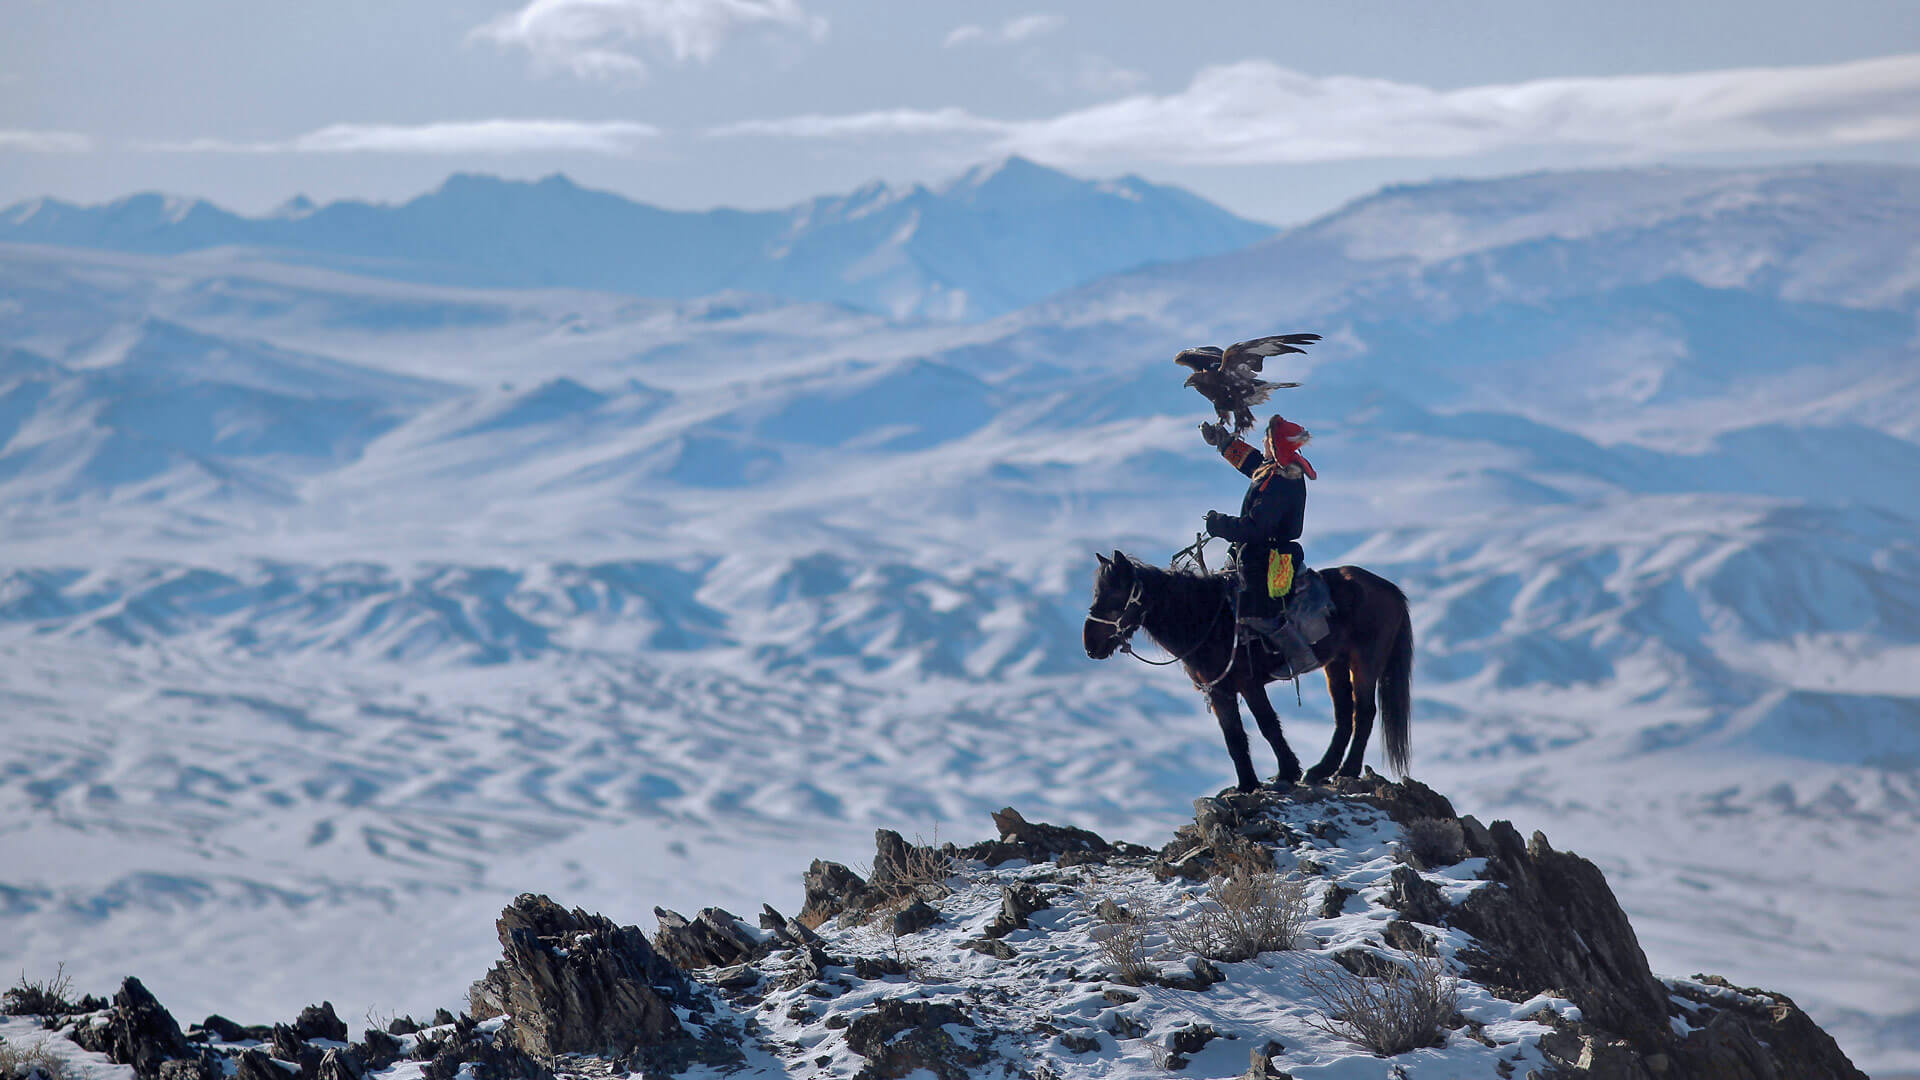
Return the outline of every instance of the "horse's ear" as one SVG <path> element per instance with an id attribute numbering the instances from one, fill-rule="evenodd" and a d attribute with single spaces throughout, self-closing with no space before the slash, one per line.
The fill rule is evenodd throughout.
<path id="1" fill-rule="evenodd" d="M 1098 553 L 1096 553 L 1096 558 L 1102 566 L 1104 568 L 1111 567 L 1112 563 L 1106 556 Z"/>
<path id="2" fill-rule="evenodd" d="M 1115 564 L 1124 564 L 1128 562 L 1127 558 L 1119 549 L 1115 549 L 1113 553 L 1112 562 Z"/>

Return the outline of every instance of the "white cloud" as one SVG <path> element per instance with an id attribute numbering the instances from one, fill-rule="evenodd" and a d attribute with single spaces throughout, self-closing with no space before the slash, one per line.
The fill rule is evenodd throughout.
<path id="1" fill-rule="evenodd" d="M 94 142 L 86 135 L 64 132 L 0 129 L 0 151 L 12 151 L 59 153 L 83 152 L 92 148 Z"/>
<path id="2" fill-rule="evenodd" d="M 1447 90 L 1357 76 L 1312 76 L 1259 60 L 1205 68 L 1181 92 L 1165 95 L 1137 95 L 1039 120 L 1010 121 L 984 117 L 960 109 L 876 111 L 846 116 L 811 116 L 733 124 L 715 133 L 820 137 L 950 134 L 987 136 L 994 149 L 1059 163 L 1106 159 L 1232 164 L 1336 161 L 1375 158 L 1454 158 L 1508 149 L 1583 146 L 1645 152 L 1811 149 L 1861 143 L 1920 139 L 1920 53 L 1822 66 L 1736 69 L 1685 74 L 1550 79 Z"/>
<path id="3" fill-rule="evenodd" d="M 578 152 L 622 154 L 631 152 L 639 144 L 662 134 L 654 125 L 634 122 L 586 122 L 555 120 L 495 120 L 433 123 L 417 125 L 335 124 L 284 140 L 246 141 L 211 139 L 140 144 L 142 149 L 181 152 L 288 153 L 477 153 Z"/>
<path id="4" fill-rule="evenodd" d="M 956 27 L 948 33 L 943 43 L 946 48 L 970 43 L 1012 44 L 1030 40 L 1056 31 L 1066 24 L 1065 16 L 1046 13 L 1033 13 L 1009 19 L 994 30 L 975 24 L 967 24 Z"/>
<path id="5" fill-rule="evenodd" d="M 710 60 L 727 38 L 754 26 L 801 32 L 817 39 L 826 33 L 826 19 L 806 14 L 794 0 L 532 0 L 516 11 L 504 14 L 472 30 L 471 35 L 503 46 L 525 48 L 540 66 L 567 70 L 583 78 L 640 76 L 648 66 L 634 48 L 643 45 L 676 61 Z"/>

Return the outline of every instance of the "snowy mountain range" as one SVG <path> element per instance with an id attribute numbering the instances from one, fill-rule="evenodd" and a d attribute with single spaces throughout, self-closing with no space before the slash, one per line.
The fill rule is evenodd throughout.
<path id="1" fill-rule="evenodd" d="M 1096 550 L 1163 561 L 1243 484 L 1194 434 L 1206 411 L 1167 361 L 1179 347 L 1296 329 L 1326 334 L 1277 406 L 1314 431 L 1309 561 L 1366 565 L 1406 588 L 1416 615 L 1414 766 L 1470 813 L 1550 822 L 1555 841 L 1602 864 L 1660 971 L 1712 970 L 1792 994 L 1868 1069 L 1920 1067 L 1920 952 L 1906 936 L 1914 874 L 1896 852 L 1920 838 L 1920 171 L 1837 167 L 1547 174 L 1389 189 L 1246 248 L 1105 276 L 984 322 L 906 320 L 773 290 L 676 299 L 556 288 L 461 287 L 250 243 L 155 255 L 48 242 L 0 244 L 0 513 L 11 544 L 0 591 L 0 690 L 9 705 L 0 781 L 0 965 L 108 981 L 133 968 L 178 1009 L 209 1012 L 245 992 L 285 1012 L 313 997 L 414 1011 L 454 996 L 494 948 L 483 928 L 515 891 L 561 891 L 627 922 L 653 904 L 786 905 L 805 858 L 859 855 L 875 825 L 952 825 L 1007 804 L 1125 837 L 1166 829 L 1232 776 L 1213 724 L 1179 676 L 1124 661 L 1087 662 L 1077 639 Z M 1283 716 L 1298 749 L 1327 735 L 1325 697 L 1311 682 Z M 316 939 L 339 944 L 331 971 L 296 971 Z M 863 241 L 820 256 L 857 262 Z"/>
<path id="2" fill-rule="evenodd" d="M 302 197 L 263 217 L 242 217 L 206 202 L 147 193 L 88 208 L 43 198 L 0 210 L 0 242 L 46 244 L 135 253 L 170 254 L 226 247 L 260 248 L 278 259 L 407 281 L 482 287 L 573 287 L 682 299 L 740 289 L 800 300 L 835 302 L 901 317 L 976 318 L 998 314 L 1116 271 L 1232 250 L 1272 234 L 1272 227 L 1242 219 L 1184 191 L 1129 177 L 1103 182 L 1084 181 L 1016 157 L 977 167 L 937 188 L 872 184 L 846 195 L 818 198 L 780 211 L 671 211 L 577 186 L 559 174 L 531 184 L 465 173 L 400 206 L 344 201 L 318 206 Z"/>

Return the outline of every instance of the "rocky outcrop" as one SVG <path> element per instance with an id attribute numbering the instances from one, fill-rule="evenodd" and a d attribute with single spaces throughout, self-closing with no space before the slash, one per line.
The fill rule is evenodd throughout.
<path id="1" fill-rule="evenodd" d="M 693 970 L 710 967 L 726 967 L 743 962 L 755 954 L 758 944 L 739 918 L 717 907 L 704 908 L 692 921 L 669 909 L 655 907 L 655 914 L 659 925 L 652 944 L 669 963 L 682 970 Z"/>
<path id="2" fill-rule="evenodd" d="M 960 856 L 994 866 L 1016 859 L 1034 863 L 1054 861 L 1064 866 L 1107 861 L 1116 856 L 1139 856 L 1151 854 L 1149 849 L 1123 842 L 1111 842 L 1086 829 L 1027 821 L 1015 808 L 1007 807 L 991 815 L 999 834 L 996 840 L 979 843 L 957 850 Z"/>
<path id="3" fill-rule="evenodd" d="M 877 1002 L 873 1009 L 853 1019 L 845 1031 L 848 1048 L 868 1061 L 856 1075 L 856 1080 L 898 1080 L 922 1069 L 943 1080 L 968 1080 L 976 1069 L 992 1058 L 982 1039 L 960 1039 L 948 1028 L 974 1028 L 974 1020 L 953 1004 L 889 998 Z"/>
<path id="4" fill-rule="evenodd" d="M 544 896 L 523 894 L 503 911 L 496 928 L 505 956 L 471 990 L 470 998 L 480 1009 L 509 1017 L 503 1033 L 507 1041 L 535 1059 L 549 1060 L 562 1053 L 582 1053 L 621 1056 L 646 1045 L 670 1041 L 685 1034 L 672 1008 L 673 997 L 684 990 L 685 976 L 655 950 L 637 927 L 619 927 L 603 916 L 563 908 Z"/>
<path id="5" fill-rule="evenodd" d="M 137 978 L 128 976 L 114 996 L 110 1008 L 78 1019 L 68 1033 L 70 1038 L 84 1048 L 104 1054 L 110 1061 L 131 1066 L 139 1080 L 160 1080 L 167 1062 L 189 1061 L 190 1068 L 169 1070 L 169 1080 L 173 1080 L 184 1071 L 197 1078 L 201 1071 L 200 1052 L 187 1041 L 177 1022 Z"/>

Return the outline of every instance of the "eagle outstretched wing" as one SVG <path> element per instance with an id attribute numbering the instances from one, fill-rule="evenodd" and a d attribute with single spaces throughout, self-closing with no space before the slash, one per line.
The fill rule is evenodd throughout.
<path id="1" fill-rule="evenodd" d="M 1193 371 L 1184 384 L 1198 390 L 1213 406 L 1220 423 L 1231 426 L 1236 438 L 1254 425 L 1252 408 L 1267 401 L 1273 390 L 1298 386 L 1298 382 L 1274 382 L 1256 378 L 1266 357 L 1288 353 L 1304 353 L 1304 346 L 1320 340 L 1319 334 L 1295 333 L 1258 338 L 1236 343 L 1223 350 L 1212 345 L 1185 349 L 1175 357 L 1175 362 Z"/>

